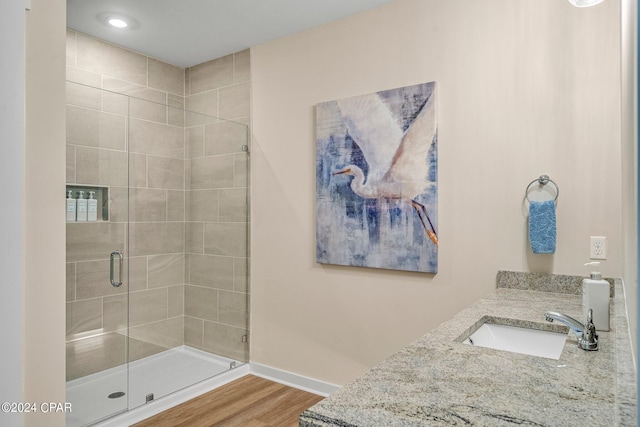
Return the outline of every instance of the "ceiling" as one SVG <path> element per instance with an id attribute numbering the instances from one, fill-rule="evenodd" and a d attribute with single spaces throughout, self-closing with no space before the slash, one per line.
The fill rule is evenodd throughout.
<path id="1" fill-rule="evenodd" d="M 192 66 L 269 41 L 325 24 L 356 13 L 389 3 L 394 0 L 67 0 L 67 27 L 169 63 L 182 67 Z M 131 19 L 133 24 L 123 30 L 107 25 L 106 17 L 121 16 Z"/>

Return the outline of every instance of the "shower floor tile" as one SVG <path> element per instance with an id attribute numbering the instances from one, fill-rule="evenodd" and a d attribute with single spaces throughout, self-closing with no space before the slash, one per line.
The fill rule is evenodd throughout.
<path id="1" fill-rule="evenodd" d="M 130 363 L 128 373 L 126 365 L 120 366 L 67 382 L 67 394 L 66 401 L 72 404 L 72 412 L 67 414 L 66 423 L 67 427 L 80 427 L 119 413 L 145 404 L 147 395 L 153 393 L 156 399 L 221 373 L 228 370 L 233 360 L 208 353 L 184 345 Z M 107 396 L 115 392 L 126 392 L 123 397 L 111 398 Z"/>

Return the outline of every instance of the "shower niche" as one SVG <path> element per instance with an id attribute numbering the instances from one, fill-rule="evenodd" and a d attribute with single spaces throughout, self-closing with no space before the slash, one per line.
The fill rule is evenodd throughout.
<path id="1" fill-rule="evenodd" d="M 109 221 L 109 188 L 107 187 L 80 185 L 67 184 L 66 189 L 68 213 L 67 222 L 92 221 Z M 86 220 L 79 220 L 77 215 L 78 211 L 78 201 L 82 199 L 87 200 L 87 212 L 90 208 L 88 200 L 96 200 L 95 205 L 96 212 L 95 219 L 88 215 Z M 75 200 L 75 219 L 72 219 L 73 215 L 69 214 L 69 203 L 71 200 Z"/>

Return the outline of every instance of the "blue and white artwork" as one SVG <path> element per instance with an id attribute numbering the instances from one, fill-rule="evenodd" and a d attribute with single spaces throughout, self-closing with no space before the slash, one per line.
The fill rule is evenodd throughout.
<path id="1" fill-rule="evenodd" d="M 318 263 L 437 273 L 438 224 L 437 205 L 437 145 L 436 82 L 430 82 L 322 103 L 316 106 L 316 181 L 317 201 L 316 254 Z"/>

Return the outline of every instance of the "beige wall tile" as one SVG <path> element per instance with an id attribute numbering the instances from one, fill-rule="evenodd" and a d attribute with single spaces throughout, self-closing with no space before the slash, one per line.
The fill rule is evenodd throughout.
<path id="1" fill-rule="evenodd" d="M 233 258 L 194 254 L 190 254 L 189 271 L 189 284 L 220 289 L 233 290 Z"/>
<path id="2" fill-rule="evenodd" d="M 77 34 L 75 31 L 67 29 L 66 36 L 66 64 L 74 66 L 76 65 L 77 49 Z"/>
<path id="3" fill-rule="evenodd" d="M 130 291 L 135 291 L 144 290 L 148 288 L 147 281 L 148 272 L 147 265 L 147 259 L 146 255 L 141 257 L 132 257 L 128 258 L 128 270 L 129 276 L 128 280 Z"/>
<path id="4" fill-rule="evenodd" d="M 218 112 L 219 112 L 218 95 L 219 95 L 217 90 L 213 90 L 194 95 L 187 96 L 185 99 L 186 110 L 185 117 L 185 125 L 188 127 L 217 122 Z"/>
<path id="5" fill-rule="evenodd" d="M 154 103 L 166 105 L 167 101 L 167 92 L 147 87 L 146 82 L 141 84 L 136 84 L 131 82 L 105 76 L 102 78 L 102 88 L 107 91 L 113 92 L 129 96 L 133 99 L 150 101 Z"/>
<path id="6" fill-rule="evenodd" d="M 197 254 L 202 254 L 204 251 L 203 242 L 204 244 L 204 224 L 201 222 L 187 222 L 186 227 L 185 248 L 186 252 Z"/>
<path id="7" fill-rule="evenodd" d="M 165 190 L 153 189 L 130 188 L 128 192 L 129 194 L 129 213 L 128 217 L 131 222 L 136 222 L 165 221 L 167 209 L 166 194 Z"/>
<path id="8" fill-rule="evenodd" d="M 103 259 L 103 260 L 76 262 L 76 295 L 77 299 L 86 299 L 126 293 L 127 289 L 126 280 L 123 285 L 117 288 L 112 286 L 110 280 L 110 259 Z M 119 267 L 116 262 L 114 266 L 114 273 L 117 277 Z M 126 269 L 123 271 L 126 273 Z"/>
<path id="9" fill-rule="evenodd" d="M 67 81 L 66 84 L 66 102 L 67 104 L 91 109 L 100 110 L 102 102 L 102 91 L 98 88 L 86 86 L 82 84 L 78 84 Z M 90 73 L 94 75 L 96 74 Z"/>
<path id="10" fill-rule="evenodd" d="M 66 79 L 70 82 L 90 86 L 96 88 L 101 88 L 101 74 L 84 70 L 83 70 L 74 66 L 70 66 L 71 64 L 67 62 L 66 73 Z"/>
<path id="11" fill-rule="evenodd" d="M 182 159 L 152 156 L 148 156 L 148 186 L 151 188 L 157 188 L 179 190 L 183 190 L 185 187 L 185 181 L 184 160 Z"/>
<path id="12" fill-rule="evenodd" d="M 185 251 L 184 257 L 185 255 L 184 283 L 189 283 L 189 272 L 190 254 L 186 252 Z"/>
<path id="13" fill-rule="evenodd" d="M 185 96 L 181 95 L 176 95 L 168 92 L 167 97 L 167 105 L 173 109 L 176 110 L 176 114 L 180 114 L 180 115 L 184 116 L 185 102 Z M 184 126 L 184 123 L 183 123 L 178 126 Z"/>
<path id="14" fill-rule="evenodd" d="M 247 226 L 243 223 L 205 223 L 205 233 L 204 250 L 205 254 L 240 257 L 246 257 L 247 244 L 246 240 L 247 234 Z"/>
<path id="15" fill-rule="evenodd" d="M 176 254 L 156 255 L 148 257 L 148 266 L 149 288 L 165 287 L 178 285 L 183 283 L 184 277 L 184 254 L 180 253 Z"/>
<path id="16" fill-rule="evenodd" d="M 99 298 L 85 300 L 68 302 L 66 304 L 66 330 L 67 336 L 78 333 L 99 329 L 102 327 L 102 299 Z"/>
<path id="17" fill-rule="evenodd" d="M 78 378 L 98 372 L 121 365 L 126 362 L 127 347 L 126 346 L 126 337 L 117 333 L 108 333 L 93 337 L 74 341 L 66 343 L 66 377 L 67 381 Z M 126 387 L 126 377 L 119 386 Z"/>
<path id="18" fill-rule="evenodd" d="M 95 110 L 73 106 L 67 106 L 67 143 L 77 145 L 123 150 L 126 148 L 126 122 L 124 116 L 109 113 L 105 113 Z"/>
<path id="19" fill-rule="evenodd" d="M 161 288 L 135 292 L 131 292 L 129 296 L 129 322 L 130 326 L 134 326 L 166 319 L 168 311 L 168 296 L 166 288 Z"/>
<path id="20" fill-rule="evenodd" d="M 123 294 L 103 298 L 103 309 L 104 315 L 103 328 L 107 331 L 113 331 L 126 330 L 127 326 L 128 312 L 128 294 Z"/>
<path id="21" fill-rule="evenodd" d="M 67 262 L 66 265 L 66 302 L 72 301 L 76 299 L 75 294 L 75 287 L 76 281 L 75 274 L 76 270 L 75 263 Z"/>
<path id="22" fill-rule="evenodd" d="M 134 361 L 150 356 L 154 355 L 166 350 L 164 347 L 158 346 L 147 342 L 132 338 L 129 338 L 128 343 L 128 347 L 129 361 Z"/>
<path id="23" fill-rule="evenodd" d="M 228 55 L 223 57 L 212 60 L 189 68 L 189 80 L 188 95 L 195 94 L 229 85 L 233 83 L 233 55 Z"/>
<path id="24" fill-rule="evenodd" d="M 102 109 L 103 111 L 126 116 L 129 116 L 129 100 L 130 98 L 126 95 L 106 91 L 102 91 Z"/>
<path id="25" fill-rule="evenodd" d="M 147 155 L 141 154 L 129 153 L 129 185 L 132 187 L 139 187 L 143 188 L 148 186 L 147 179 Z"/>
<path id="26" fill-rule="evenodd" d="M 77 66 L 87 70 L 97 72 L 142 85 L 146 84 L 147 74 L 147 58 L 144 56 L 101 41 L 81 33 L 77 33 Z"/>
<path id="27" fill-rule="evenodd" d="M 185 96 L 190 94 L 190 83 L 191 77 L 190 79 L 191 73 L 191 69 L 190 68 L 186 68 L 185 71 Z"/>
<path id="28" fill-rule="evenodd" d="M 250 84 L 246 82 L 219 89 L 219 117 L 226 119 L 232 119 L 250 116 Z"/>
<path id="29" fill-rule="evenodd" d="M 167 196 L 167 221 L 184 221 L 185 217 L 185 191 L 181 190 L 166 190 Z"/>
<path id="30" fill-rule="evenodd" d="M 219 222 L 244 222 L 248 219 L 247 198 L 247 188 L 235 188 L 231 189 L 219 189 Z"/>
<path id="31" fill-rule="evenodd" d="M 209 156 L 211 155 L 226 154 L 242 152 L 242 147 L 247 144 L 247 128 L 245 125 L 228 121 L 222 121 L 220 122 L 206 125 L 205 130 L 205 155 Z"/>
<path id="32" fill-rule="evenodd" d="M 219 190 L 190 190 L 186 192 L 186 209 L 188 221 L 218 221 L 219 195 Z"/>
<path id="33" fill-rule="evenodd" d="M 219 188 L 226 188 L 234 186 L 234 159 L 233 155 L 226 155 L 222 156 L 208 157 L 191 159 L 190 162 L 191 167 L 190 186 L 191 189 Z"/>
<path id="34" fill-rule="evenodd" d="M 167 101 L 168 107 L 167 116 L 168 124 L 175 126 L 184 127 L 185 125 L 185 100 L 184 96 L 175 95 L 170 93 L 167 96 Z"/>
<path id="35" fill-rule="evenodd" d="M 110 187 L 109 196 L 109 220 L 112 222 L 128 222 L 128 208 L 129 204 L 128 197 L 128 187 Z"/>
<path id="36" fill-rule="evenodd" d="M 184 158 L 184 133 L 183 128 L 135 119 L 131 119 L 129 132 L 130 138 L 130 150 L 135 153 L 149 154 L 159 156 L 178 158 Z"/>
<path id="37" fill-rule="evenodd" d="M 247 294 L 221 290 L 218 295 L 219 299 L 218 318 L 219 322 L 238 327 L 243 328 L 247 326 Z"/>
<path id="38" fill-rule="evenodd" d="M 103 259 L 108 258 L 110 253 L 115 250 L 124 250 L 125 225 L 121 223 L 101 222 L 93 222 L 91 223 L 67 223 L 66 230 L 66 244 L 67 262 L 71 262 L 87 260 Z"/>
<path id="39" fill-rule="evenodd" d="M 125 101 L 129 103 L 129 115 L 133 117 L 163 123 L 167 123 L 167 93 L 140 85 L 108 77 L 104 77 L 102 81 L 102 88 L 110 92 L 104 92 L 107 96 L 107 108 L 111 110 L 122 111 L 126 111 L 126 104 L 122 103 Z M 127 95 L 125 97 L 119 94 Z"/>
<path id="40" fill-rule="evenodd" d="M 184 95 L 185 75 L 185 71 L 183 68 L 159 61 L 150 57 L 148 60 L 148 83 L 150 87 L 174 94 L 180 95 Z"/>
<path id="41" fill-rule="evenodd" d="M 185 329 L 184 333 L 185 345 L 197 348 L 202 349 L 203 343 L 203 337 L 204 321 L 201 319 L 197 319 L 192 317 L 184 316 L 184 325 Z"/>
<path id="42" fill-rule="evenodd" d="M 180 222 L 159 222 L 157 223 L 133 223 L 129 224 L 130 234 L 129 242 L 130 246 L 130 256 L 148 255 L 184 252 L 184 223 Z"/>
<path id="43" fill-rule="evenodd" d="M 244 153 L 239 153 L 234 155 L 234 187 L 247 187 L 250 181 L 250 177 L 249 158 L 248 154 Z"/>
<path id="44" fill-rule="evenodd" d="M 249 288 L 248 284 L 250 280 L 249 279 L 249 274 L 250 270 L 249 266 L 250 260 L 246 258 L 234 258 L 234 283 L 233 290 L 240 292 L 249 292 Z"/>
<path id="45" fill-rule="evenodd" d="M 208 320 L 217 320 L 217 307 L 218 303 L 217 290 L 213 289 L 189 285 L 185 285 L 185 315 L 188 316 Z"/>
<path id="46" fill-rule="evenodd" d="M 204 157 L 204 145 L 205 125 L 192 127 L 186 129 L 186 144 L 186 158 Z"/>
<path id="47" fill-rule="evenodd" d="M 167 116 L 167 107 L 164 102 L 161 104 L 134 98 L 130 98 L 129 105 L 129 113 L 130 117 L 166 124 L 168 123 Z"/>
<path id="48" fill-rule="evenodd" d="M 82 184 L 92 184 L 97 185 L 99 182 L 99 156 L 98 149 L 94 148 L 76 147 L 76 182 Z"/>
<path id="49" fill-rule="evenodd" d="M 67 144 L 66 149 L 66 183 L 76 183 L 76 170 L 75 166 L 76 162 L 75 155 L 75 146 L 73 145 Z"/>
<path id="50" fill-rule="evenodd" d="M 246 82 L 250 80 L 250 49 L 246 49 L 242 51 L 233 54 L 234 58 L 234 83 Z"/>
<path id="51" fill-rule="evenodd" d="M 203 335 L 203 348 L 207 351 L 240 361 L 248 361 L 248 349 L 247 344 L 242 342 L 242 336 L 246 334 L 246 329 L 213 322 L 205 321 Z"/>
<path id="52" fill-rule="evenodd" d="M 160 321 L 149 324 L 146 324 L 130 328 L 130 337 L 136 340 L 155 345 L 164 349 L 172 348 L 183 345 L 184 341 L 184 325 L 183 316 Z"/>
<path id="53" fill-rule="evenodd" d="M 184 315 L 184 285 L 179 285 L 177 286 L 172 286 L 168 288 L 168 317 L 170 318 Z"/>
<path id="54" fill-rule="evenodd" d="M 109 186 L 122 186 L 127 185 L 128 168 L 127 163 L 127 153 L 123 151 L 118 151 L 79 146 L 76 149 L 76 179 L 78 184 L 97 184 Z"/>

